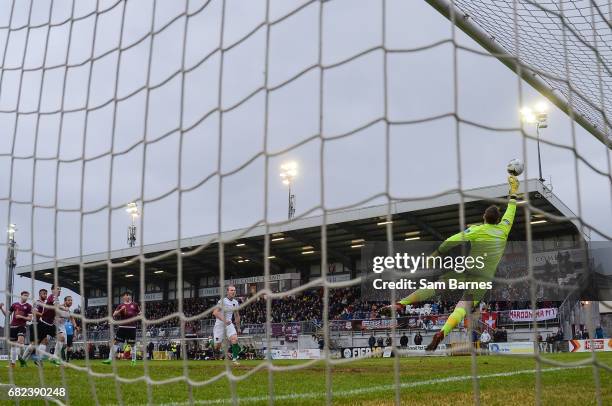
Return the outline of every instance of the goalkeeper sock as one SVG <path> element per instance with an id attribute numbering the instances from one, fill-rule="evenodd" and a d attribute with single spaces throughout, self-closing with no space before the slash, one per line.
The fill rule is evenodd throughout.
<path id="1" fill-rule="evenodd" d="M 133 347 L 131 353 L 131 357 L 132 361 L 136 361 L 136 356 L 137 356 L 135 347 Z"/>
<path id="2" fill-rule="evenodd" d="M 410 305 L 424 301 L 432 297 L 435 293 L 435 289 L 418 289 L 405 298 L 399 301 L 400 304 L 405 305 Z"/>
<path id="3" fill-rule="evenodd" d="M 232 352 L 232 358 L 235 360 L 237 360 L 240 352 L 240 346 L 237 344 L 232 344 L 231 348 Z"/>
<path id="4" fill-rule="evenodd" d="M 460 307 L 456 307 L 452 314 L 450 315 L 442 328 L 445 337 L 465 318 L 466 314 L 466 310 Z"/>

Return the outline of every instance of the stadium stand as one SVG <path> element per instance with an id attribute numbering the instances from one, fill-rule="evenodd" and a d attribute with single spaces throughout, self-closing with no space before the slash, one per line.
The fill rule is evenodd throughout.
<path id="1" fill-rule="evenodd" d="M 134 300 L 144 305 L 147 322 L 146 341 L 151 340 L 156 347 L 180 336 L 177 298 L 175 241 L 143 247 L 144 258 L 159 258 L 145 265 L 146 280 L 145 297 L 141 298 L 139 250 L 125 249 L 111 253 L 113 292 L 106 292 L 109 269 L 106 255 L 93 254 L 79 258 L 69 258 L 56 263 L 43 263 L 18 268 L 16 273 L 51 283 L 56 269 L 58 279 L 63 286 L 78 286 L 79 264 L 84 263 L 86 267 L 84 290 L 87 295 L 79 305 L 86 307 L 88 340 L 98 343 L 109 339 L 108 321 L 99 320 L 108 316 L 108 295 L 115 306 L 122 292 L 128 289 L 134 293 Z M 315 243 L 321 239 L 320 219 L 315 216 L 296 220 L 290 224 L 271 231 L 274 241 L 270 288 L 277 294 L 293 289 L 317 278 L 320 273 L 320 247 Z M 533 229 L 534 251 L 541 260 L 534 268 L 534 273 L 555 274 L 561 281 L 570 280 L 575 273 L 572 250 L 583 238 L 573 220 L 574 214 L 553 194 L 536 181 L 529 181 L 524 187 L 540 210 L 568 218 L 568 221 L 546 222 Z M 352 280 L 359 276 L 362 269 L 360 250 L 352 248 L 352 241 L 381 241 L 386 239 L 384 227 L 377 225 L 387 213 L 387 205 L 381 205 L 330 213 L 327 219 L 327 250 L 329 258 L 328 278 L 331 282 Z M 183 311 L 187 318 L 208 311 L 219 301 L 218 256 L 217 235 L 191 238 L 181 242 L 183 271 L 186 276 L 183 287 Z M 301 346 L 317 347 L 321 330 L 323 314 L 323 294 L 320 287 L 301 291 L 296 295 L 279 296 L 272 300 L 272 336 L 279 340 L 275 345 L 284 346 L 302 339 Z M 456 213 L 461 195 L 452 194 L 420 202 L 404 202 L 393 207 L 394 239 L 401 241 L 409 234 L 423 241 L 440 241 L 458 228 Z M 234 241 L 223 246 L 227 259 L 224 285 L 231 283 L 236 286 L 238 297 L 243 301 L 255 294 L 263 287 L 262 264 L 263 229 L 255 228 L 248 230 L 238 230 L 223 234 L 224 241 Z M 381 320 L 379 309 L 390 302 L 368 300 L 356 285 L 350 288 L 330 289 L 329 302 L 330 330 L 338 336 L 333 338 L 339 343 L 367 341 L 368 329 L 360 327 L 363 320 Z M 452 311 L 452 302 L 442 299 L 406 308 L 397 332 L 407 331 L 412 337 L 419 330 L 426 344 L 438 320 Z M 512 339 L 523 340 L 531 329 L 530 323 L 508 322 L 506 315 L 509 310 L 531 308 L 530 303 L 512 300 L 523 287 L 516 285 L 508 288 L 508 300 L 489 301 L 485 310 L 498 313 L 498 323 Z M 242 335 L 253 337 L 253 344 L 262 348 L 266 317 L 265 297 L 261 296 L 241 310 Z M 560 313 L 545 325 L 545 333 L 556 334 L 559 327 L 569 339 L 583 322 L 574 310 L 580 306 L 575 299 L 561 303 L 538 303 L 537 307 L 558 307 Z M 506 194 L 505 184 L 471 190 L 465 199 L 466 223 L 477 223 L 489 199 L 495 199 Z M 205 341 L 212 331 L 213 317 L 209 314 L 185 324 L 185 337 Z M 514 237 L 519 241 L 528 220 L 520 212 L 515 220 Z M 389 321 L 371 323 L 384 332 Z M 504 267 L 497 274 L 503 278 L 510 271 Z M 301 254 L 305 247 L 310 247 L 312 255 Z M 493 339 L 501 333 L 493 331 Z M 124 278 L 129 273 L 135 277 Z"/>

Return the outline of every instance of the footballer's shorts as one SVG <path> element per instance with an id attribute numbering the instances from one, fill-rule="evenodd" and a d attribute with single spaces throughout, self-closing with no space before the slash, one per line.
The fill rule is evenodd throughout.
<path id="1" fill-rule="evenodd" d="M 46 338 L 50 336 L 54 338 L 56 337 L 56 329 L 55 325 L 51 325 L 46 323 L 43 321 L 39 321 L 37 324 L 38 336 L 38 340 L 39 342 Z"/>
<path id="2" fill-rule="evenodd" d="M 65 323 L 58 323 L 55 325 L 57 334 L 63 334 L 65 338 L 66 334 L 66 330 Z"/>
<path id="3" fill-rule="evenodd" d="M 26 331 L 26 327 L 24 326 L 10 326 L 10 342 L 14 342 L 18 341 L 18 337 L 20 336 L 24 336 L 25 338 Z"/>
<path id="4" fill-rule="evenodd" d="M 72 334 L 68 335 L 66 335 L 67 339 L 67 346 L 70 347 L 72 346 L 73 340 L 74 335 Z"/>
<path id="5" fill-rule="evenodd" d="M 119 326 L 115 332 L 115 341 L 122 343 L 127 343 L 132 344 L 136 342 L 136 327 Z"/>
<path id="6" fill-rule="evenodd" d="M 214 342 L 217 344 L 222 342 L 224 338 L 229 338 L 237 334 L 237 332 L 234 324 L 226 325 L 219 323 L 215 323 L 213 330 Z M 224 334 L 224 327 L 225 329 L 225 337 Z"/>
<path id="7" fill-rule="evenodd" d="M 34 324 L 30 324 L 29 329 L 30 343 L 34 343 L 38 344 L 39 343 L 47 337 L 47 329 L 43 326 L 47 326 L 42 323 L 38 322 L 36 325 L 36 331 L 37 335 L 35 335 L 35 329 Z"/>
<path id="8" fill-rule="evenodd" d="M 38 342 L 38 339 L 35 334 L 34 328 L 34 324 L 33 323 L 29 325 L 29 339 L 30 343 L 33 343 Z"/>

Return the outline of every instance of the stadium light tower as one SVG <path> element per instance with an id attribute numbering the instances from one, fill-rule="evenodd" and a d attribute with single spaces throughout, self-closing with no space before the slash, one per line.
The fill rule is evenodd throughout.
<path id="1" fill-rule="evenodd" d="M 540 149 L 540 129 L 547 128 L 548 110 L 548 105 L 544 102 L 539 102 L 533 107 L 523 107 L 520 111 L 521 115 L 521 119 L 524 123 L 536 125 L 537 142 L 539 177 L 540 182 L 544 182 L 542 174 L 541 156 Z"/>
<path id="2" fill-rule="evenodd" d="M 6 261 L 7 270 L 6 279 L 6 302 L 8 307 L 13 301 L 13 293 L 14 271 L 17 263 L 16 260 L 16 247 L 15 234 L 17 229 L 15 224 L 9 224 L 7 231 L 8 235 L 8 239 Z M 5 331 L 9 332 L 9 318 L 8 315 L 5 319 Z"/>
<path id="3" fill-rule="evenodd" d="M 131 224 L 128 228 L 128 236 L 127 240 L 128 240 L 129 247 L 134 247 L 136 242 L 136 220 L 140 214 L 137 204 L 138 203 L 132 202 L 127 205 L 126 211 L 131 217 Z"/>
<path id="4" fill-rule="evenodd" d="M 295 213 L 295 195 L 291 191 L 291 185 L 293 181 L 297 175 L 297 163 L 293 161 L 281 164 L 281 170 L 280 174 L 283 184 L 287 185 L 289 190 L 288 199 L 288 220 L 292 219 Z"/>

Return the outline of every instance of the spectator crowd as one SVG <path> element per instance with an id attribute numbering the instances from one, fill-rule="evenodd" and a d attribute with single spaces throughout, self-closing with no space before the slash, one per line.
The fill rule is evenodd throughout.
<path id="1" fill-rule="evenodd" d="M 303 321 L 311 321 L 319 324 L 323 317 L 323 292 L 321 288 L 303 291 L 300 294 L 271 299 L 271 323 L 285 323 Z M 390 302 L 367 300 L 361 297 L 359 288 L 351 288 L 333 289 L 329 291 L 329 320 L 350 320 L 373 319 L 388 317 L 379 311 Z M 145 302 L 145 314 L 148 321 L 147 336 L 153 338 L 169 338 L 168 329 L 177 329 L 180 325 L 179 317 L 165 318 L 179 310 L 177 300 Z M 407 306 L 396 314 L 400 317 L 445 314 L 452 312 L 454 303 L 442 300 L 419 303 L 419 307 Z M 266 304 L 267 298 L 262 296 L 240 309 L 241 325 L 265 324 L 267 317 Z M 184 299 L 182 309 L 187 318 L 203 313 L 216 305 L 217 299 L 208 297 Z M 482 305 L 481 311 L 499 311 L 532 307 L 527 303 L 498 301 Z M 101 319 L 108 316 L 108 306 L 88 307 L 85 314 L 88 319 Z M 195 335 L 200 331 L 200 320 L 213 318 L 210 313 L 202 318 L 185 322 L 185 332 L 186 336 Z M 109 330 L 108 320 L 88 322 L 86 327 L 89 334 Z M 552 302 L 538 303 L 538 307 L 553 307 L 559 304 Z M 238 298 L 241 303 L 250 298 Z"/>

